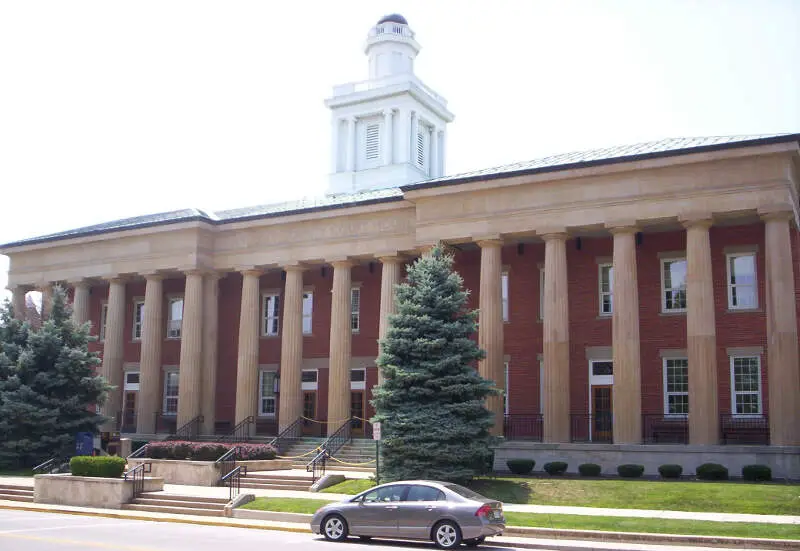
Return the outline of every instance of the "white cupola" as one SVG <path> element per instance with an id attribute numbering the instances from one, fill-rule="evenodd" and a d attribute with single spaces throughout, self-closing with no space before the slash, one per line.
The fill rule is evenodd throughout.
<path id="1" fill-rule="evenodd" d="M 404 16 L 393 14 L 381 18 L 369 32 L 364 49 L 368 58 L 369 80 L 334 86 L 332 97 L 325 101 L 332 113 L 331 170 L 328 192 L 332 194 L 349 193 L 404 185 L 444 175 L 445 163 L 446 125 L 455 118 L 447 109 L 445 100 L 414 75 L 414 60 L 421 49 Z"/>

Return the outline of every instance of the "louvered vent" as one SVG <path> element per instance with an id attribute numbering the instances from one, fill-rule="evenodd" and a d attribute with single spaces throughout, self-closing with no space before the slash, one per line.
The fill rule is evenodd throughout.
<path id="1" fill-rule="evenodd" d="M 366 127 L 366 160 L 375 160 L 380 158 L 380 128 L 378 124 L 371 124 Z"/>
<path id="2" fill-rule="evenodd" d="M 420 167 L 425 167 L 425 137 L 423 132 L 419 132 L 417 136 L 417 162 Z"/>

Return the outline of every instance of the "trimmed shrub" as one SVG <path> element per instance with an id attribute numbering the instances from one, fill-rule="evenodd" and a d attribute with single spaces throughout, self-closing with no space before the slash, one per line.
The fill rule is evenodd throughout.
<path id="1" fill-rule="evenodd" d="M 677 464 L 665 464 L 658 467 L 658 471 L 662 478 L 675 479 L 679 478 L 682 474 L 683 470 L 682 466 Z"/>
<path id="2" fill-rule="evenodd" d="M 705 480 L 726 480 L 729 478 L 728 469 L 721 464 L 713 463 L 704 463 L 696 468 L 696 475 L 698 479 Z"/>
<path id="3" fill-rule="evenodd" d="M 276 450 L 270 444 L 263 444 L 241 443 L 237 444 L 196 442 L 166 441 L 150 442 L 145 452 L 145 457 L 153 459 L 191 460 L 198 461 L 215 461 L 233 447 L 239 447 L 238 460 L 271 460 L 277 456 Z"/>
<path id="4" fill-rule="evenodd" d="M 581 476 L 590 477 L 596 477 L 600 476 L 602 469 L 600 465 L 590 463 L 587 463 L 579 465 L 578 470 Z"/>
<path id="5" fill-rule="evenodd" d="M 744 480 L 751 481 L 772 481 L 772 476 L 771 469 L 768 465 L 755 464 L 747 465 L 742 468 L 742 476 Z"/>
<path id="6" fill-rule="evenodd" d="M 531 459 L 510 459 L 506 461 L 506 465 L 512 473 L 519 475 L 525 475 L 530 473 L 533 469 L 535 465 L 535 461 Z"/>
<path id="7" fill-rule="evenodd" d="M 113 456 L 76 456 L 70 459 L 70 469 L 73 476 L 80 476 L 110 478 L 119 478 L 125 470 L 126 462 L 124 458 Z"/>
<path id="8" fill-rule="evenodd" d="M 637 478 L 642 476 L 644 472 L 644 466 L 635 464 L 624 464 L 618 466 L 617 471 L 620 477 L 629 478 Z"/>
<path id="9" fill-rule="evenodd" d="M 546 463 L 543 468 L 546 472 L 551 475 L 561 475 L 565 473 L 569 465 L 565 462 L 557 461 Z"/>

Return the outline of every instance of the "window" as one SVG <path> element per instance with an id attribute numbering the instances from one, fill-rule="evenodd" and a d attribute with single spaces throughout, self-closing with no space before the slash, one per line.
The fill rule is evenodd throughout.
<path id="1" fill-rule="evenodd" d="M 540 273 L 539 282 L 540 286 L 539 301 L 539 319 L 544 321 L 544 307 L 545 291 L 544 287 L 545 279 L 545 269 L 541 267 L 539 271 Z"/>
<path id="2" fill-rule="evenodd" d="M 610 264 L 601 264 L 599 267 L 599 293 L 600 315 L 608 315 L 613 313 L 613 266 Z"/>
<path id="3" fill-rule="evenodd" d="M 351 289 L 351 329 L 353 333 L 358 333 L 360 328 L 360 288 L 356 287 Z"/>
<path id="4" fill-rule="evenodd" d="M 407 493 L 409 486 L 398 484 L 396 485 L 385 486 L 364 494 L 362 499 L 364 503 L 391 502 L 398 502 L 403 500 L 403 496 Z"/>
<path id="5" fill-rule="evenodd" d="M 99 341 L 104 341 L 105 339 L 106 328 L 108 309 L 108 304 L 104 303 L 101 307 L 100 317 L 99 324 Z"/>
<path id="6" fill-rule="evenodd" d="M 302 390 L 317 390 L 318 386 L 318 374 L 317 370 L 313 369 L 314 370 L 302 370 L 301 375 L 301 384 Z"/>
<path id="7" fill-rule="evenodd" d="M 169 300 L 168 315 L 168 321 L 167 338 L 180 338 L 182 325 L 183 305 L 184 302 L 182 297 L 174 298 Z"/>
<path id="8" fill-rule="evenodd" d="M 351 390 L 365 390 L 366 373 L 364 368 L 357 368 L 355 369 L 351 369 L 350 374 L 350 386 Z"/>
<path id="9" fill-rule="evenodd" d="M 761 391 L 760 356 L 740 356 L 731 358 L 732 411 L 734 415 L 761 415 Z"/>
<path id="10" fill-rule="evenodd" d="M 427 141 L 426 137 L 427 133 L 422 127 L 418 130 L 416 142 L 416 162 L 419 168 L 426 170 L 426 151 Z"/>
<path id="11" fill-rule="evenodd" d="M 502 317 L 504 322 L 509 322 L 509 276 L 507 272 L 503 272 L 501 275 L 501 285 L 502 307 Z"/>
<path id="12" fill-rule="evenodd" d="M 259 416 L 275 416 L 275 385 L 276 373 L 271 371 L 261 371 L 259 385 L 260 390 L 259 401 Z"/>
<path id="13" fill-rule="evenodd" d="M 688 415 L 689 411 L 688 376 L 688 359 L 684 358 L 663 358 L 663 365 L 664 389 L 664 411 L 665 415 Z"/>
<path id="14" fill-rule="evenodd" d="M 136 391 L 140 390 L 140 371 L 125 371 L 124 388 L 125 391 Z"/>
<path id="15" fill-rule="evenodd" d="M 263 317 L 262 336 L 276 336 L 279 332 L 279 324 L 280 302 L 279 295 L 275 294 L 263 295 Z"/>
<path id="16" fill-rule="evenodd" d="M 313 303 L 313 292 L 305 292 L 303 295 L 303 334 L 312 334 L 312 325 Z"/>
<path id="17" fill-rule="evenodd" d="M 367 161 L 375 161 L 380 159 L 380 125 L 376 123 L 366 125 L 365 134 L 365 157 Z"/>
<path id="18" fill-rule="evenodd" d="M 164 378 L 163 409 L 163 414 L 168 415 L 176 415 L 178 407 L 179 381 L 179 371 L 166 371 Z"/>
<path id="19" fill-rule="evenodd" d="M 756 277 L 756 258 L 754 253 L 727 254 L 728 294 L 728 307 L 733 310 L 740 309 L 753 309 L 758 307 Z"/>
<path id="20" fill-rule="evenodd" d="M 444 493 L 437 488 L 419 485 L 411 485 L 407 497 L 405 501 L 414 502 L 442 501 L 446 501 L 446 497 Z"/>
<path id="21" fill-rule="evenodd" d="M 133 339 L 138 340 L 142 338 L 142 331 L 144 315 L 144 301 L 135 301 L 134 304 L 133 329 Z"/>
<path id="22" fill-rule="evenodd" d="M 662 311 L 667 312 L 682 312 L 686 310 L 686 259 L 666 259 L 662 260 Z"/>

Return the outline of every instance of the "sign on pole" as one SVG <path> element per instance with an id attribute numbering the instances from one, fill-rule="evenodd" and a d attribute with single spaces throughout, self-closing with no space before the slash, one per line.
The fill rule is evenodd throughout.
<path id="1" fill-rule="evenodd" d="M 374 422 L 373 425 L 373 439 L 376 440 L 380 440 L 381 438 L 381 423 L 379 422 Z"/>

